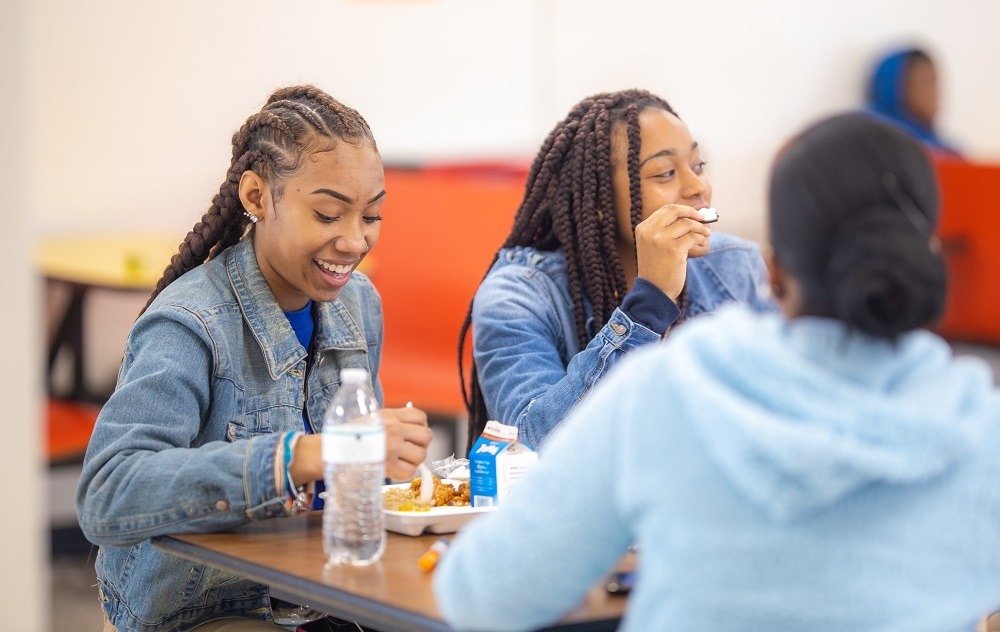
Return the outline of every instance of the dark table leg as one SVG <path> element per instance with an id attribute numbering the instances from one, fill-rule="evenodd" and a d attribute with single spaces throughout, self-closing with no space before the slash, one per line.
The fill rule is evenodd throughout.
<path id="1" fill-rule="evenodd" d="M 86 402 L 103 403 L 107 400 L 107 394 L 92 393 L 87 389 L 85 369 L 84 313 L 86 294 L 89 286 L 77 283 L 67 283 L 71 296 L 48 348 L 47 379 L 47 388 L 50 396 Z M 73 363 L 72 378 L 69 388 L 62 392 L 54 388 L 53 379 L 53 369 L 61 351 L 71 354 Z"/>

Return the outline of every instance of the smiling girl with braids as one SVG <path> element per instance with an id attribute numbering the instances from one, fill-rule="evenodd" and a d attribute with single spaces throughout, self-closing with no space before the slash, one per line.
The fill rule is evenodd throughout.
<path id="1" fill-rule="evenodd" d="M 476 295 L 461 332 L 459 370 L 468 329 L 472 326 L 474 362 L 469 390 L 462 384 L 470 419 L 470 444 L 482 431 L 487 417 L 520 427 L 519 439 L 536 448 L 572 407 L 620 358 L 637 347 L 661 340 L 674 324 L 736 300 L 764 310 L 773 308 L 769 300 L 760 297 L 759 287 L 766 287 L 766 271 L 756 246 L 728 235 L 713 233 L 697 211 L 711 205 L 712 187 L 697 143 L 665 100 L 641 90 L 597 94 L 580 102 L 549 134 L 531 167 L 525 194 L 510 233 Z"/>
<path id="2" fill-rule="evenodd" d="M 323 477 L 319 434 L 326 405 L 338 388 L 340 368 L 357 367 L 369 370 L 380 402 L 378 375 L 382 338 L 381 300 L 368 280 L 355 270 L 378 239 L 385 190 L 383 168 L 371 131 L 362 116 L 312 86 L 279 89 L 234 135 L 231 167 L 209 210 L 187 236 L 129 334 L 117 388 L 101 412 L 86 455 L 77 497 L 78 519 L 87 538 L 98 545 L 97 572 L 107 631 L 214 629 L 225 619 L 237 618 L 238 629 L 274 629 L 267 587 L 154 550 L 149 539 L 158 535 L 231 529 L 249 521 L 288 515 L 309 508 L 309 485 Z M 424 412 L 412 408 L 385 410 L 388 476 L 407 479 L 424 459 L 431 436 Z"/>

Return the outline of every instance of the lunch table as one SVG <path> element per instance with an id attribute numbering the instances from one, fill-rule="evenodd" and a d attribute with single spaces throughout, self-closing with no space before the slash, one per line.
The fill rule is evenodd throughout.
<path id="1" fill-rule="evenodd" d="M 311 512 L 298 516 L 254 522 L 231 532 L 154 537 L 153 546 L 159 550 L 241 576 L 268 586 L 274 597 L 303 605 L 385 632 L 450 631 L 441 617 L 433 597 L 431 575 L 420 570 L 416 561 L 441 535 L 407 536 L 389 532 L 385 554 L 379 562 L 369 567 L 328 566 L 322 548 L 322 512 Z M 578 606 L 556 624 L 544 629 L 575 632 L 615 630 L 625 609 L 627 597 L 609 594 L 601 587 L 595 587 Z"/>

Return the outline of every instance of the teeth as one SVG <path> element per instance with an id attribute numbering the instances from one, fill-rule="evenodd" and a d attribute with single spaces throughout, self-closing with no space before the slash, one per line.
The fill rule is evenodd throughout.
<path id="1" fill-rule="evenodd" d="M 319 265 L 325 269 L 332 272 L 336 274 L 346 274 L 351 272 L 353 268 L 353 265 L 337 265 L 329 264 L 323 261 L 316 260 Z"/>

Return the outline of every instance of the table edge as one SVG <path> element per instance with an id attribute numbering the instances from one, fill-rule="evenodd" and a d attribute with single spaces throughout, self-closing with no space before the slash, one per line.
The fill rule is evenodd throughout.
<path id="1" fill-rule="evenodd" d="M 359 623 L 376 627 L 387 632 L 451 632 L 452 628 L 443 622 L 412 611 L 386 605 L 381 602 L 330 587 L 330 593 L 322 595 L 311 588 L 315 583 L 281 571 L 274 570 L 265 578 L 259 571 L 259 566 L 229 557 L 204 547 L 168 535 L 151 538 L 152 546 L 157 550 L 218 569 L 236 574 L 267 586 L 273 595 L 278 598 L 294 601 L 316 596 L 309 605 L 323 610 L 321 602 L 333 603 L 343 611 L 333 615 L 357 618 Z"/>
<path id="2" fill-rule="evenodd" d="M 333 615 L 354 618 L 361 624 L 375 627 L 383 632 L 454 632 L 444 621 L 330 587 L 328 588 L 338 598 L 330 600 L 330 594 L 322 595 L 309 588 L 315 583 L 281 571 L 271 570 L 272 575 L 265 578 L 257 572 L 258 565 L 235 559 L 202 546 L 190 543 L 173 536 L 166 535 L 151 538 L 152 546 L 157 550 L 224 571 L 231 572 L 268 586 L 270 591 L 275 597 L 293 602 L 314 595 L 321 598 L 314 601 L 316 606 L 322 606 L 322 601 L 335 603 L 342 611 Z M 540 628 L 539 632 L 554 630 L 561 632 L 604 632 L 617 629 L 623 618 L 612 617 L 587 621 L 573 621 L 557 622 Z M 274 582 L 275 577 L 280 580 L 280 584 Z"/>

